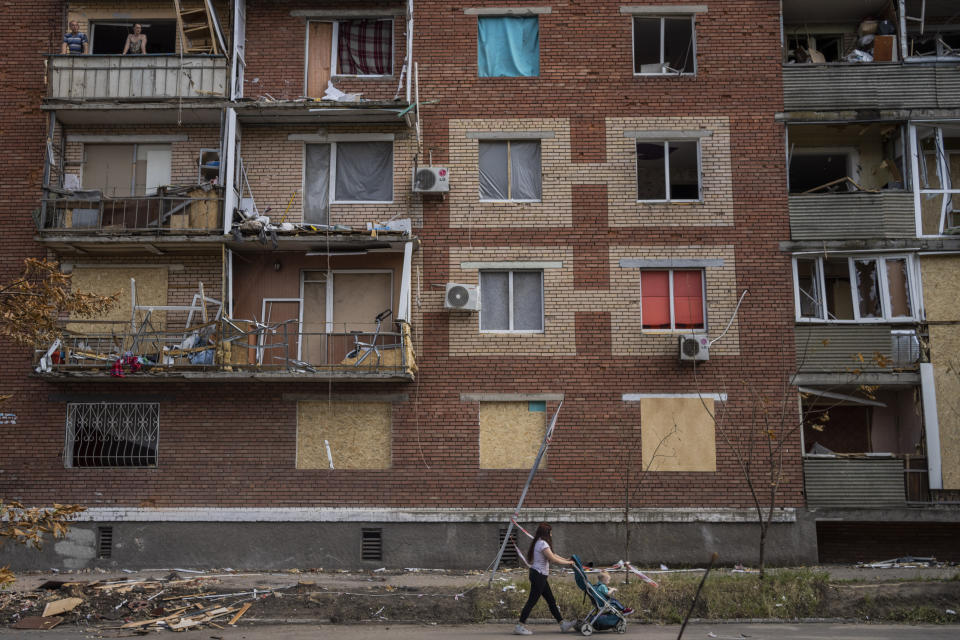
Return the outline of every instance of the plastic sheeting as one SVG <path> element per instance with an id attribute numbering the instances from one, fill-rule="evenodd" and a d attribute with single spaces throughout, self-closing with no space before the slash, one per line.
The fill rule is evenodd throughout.
<path id="1" fill-rule="evenodd" d="M 337 142 L 336 158 L 335 202 L 390 202 L 393 198 L 393 142 Z"/>
<path id="2" fill-rule="evenodd" d="M 478 20 L 478 73 L 480 77 L 500 77 L 539 76 L 539 25 L 537 17 L 513 16 L 481 16 Z"/>
<path id="3" fill-rule="evenodd" d="M 543 331 L 543 291 L 541 271 L 532 271 L 498 272 L 482 272 L 480 278 L 481 300 L 481 330 L 500 331 Z"/>
<path id="4" fill-rule="evenodd" d="M 540 200 L 542 195 L 541 182 L 541 153 L 539 141 L 498 141 L 479 143 L 480 197 L 484 200 Z"/>
<path id="5" fill-rule="evenodd" d="M 304 183 L 304 222 L 315 224 L 328 224 L 329 214 L 329 192 L 330 144 L 306 144 L 306 175 Z"/>

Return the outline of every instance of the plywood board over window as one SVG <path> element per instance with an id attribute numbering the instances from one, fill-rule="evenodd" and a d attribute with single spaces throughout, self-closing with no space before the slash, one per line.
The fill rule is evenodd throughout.
<path id="1" fill-rule="evenodd" d="M 653 471 L 673 471 L 716 472 L 716 451 L 714 415 L 714 400 L 709 398 L 659 398 L 646 398 L 641 401 L 641 440 L 643 468 Z"/>
<path id="2" fill-rule="evenodd" d="M 480 457 L 480 467 L 488 469 L 528 469 L 532 466 L 541 445 L 546 429 L 546 410 L 543 402 L 512 401 L 514 402 L 481 402 L 479 414 L 480 439 L 479 443 Z"/>
<path id="3" fill-rule="evenodd" d="M 300 401 L 298 407 L 297 446 L 296 465 L 297 469 L 389 469 L 391 464 L 391 430 L 392 408 L 391 403 L 369 402 L 318 402 Z"/>
<path id="4" fill-rule="evenodd" d="M 139 305 L 167 305 L 168 269 L 164 267 L 129 268 L 83 267 L 78 265 L 73 270 L 71 280 L 72 290 L 105 295 L 120 294 L 115 305 L 107 312 L 94 320 L 103 322 L 92 322 L 72 323 L 67 326 L 69 330 L 88 333 L 110 333 L 116 331 L 128 331 L 131 318 L 131 304 L 130 281 L 133 277 L 136 281 L 137 301 Z M 151 323 L 156 330 L 162 328 L 165 323 L 165 312 L 154 312 L 151 317 Z"/>

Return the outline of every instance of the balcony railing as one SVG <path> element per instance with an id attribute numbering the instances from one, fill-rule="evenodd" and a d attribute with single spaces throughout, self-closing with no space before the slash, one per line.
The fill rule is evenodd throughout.
<path id="1" fill-rule="evenodd" d="M 916 236 L 913 193 L 887 191 L 878 193 L 821 193 L 789 195 L 789 207 L 791 238 L 796 240 L 891 238 L 911 238 Z"/>
<path id="2" fill-rule="evenodd" d="M 166 377 L 205 377 L 216 378 L 298 376 L 327 378 L 412 380 L 416 369 L 409 324 L 398 323 L 399 331 L 302 331 L 294 320 L 269 325 L 223 319 L 192 328 L 180 330 L 152 329 L 144 325 L 132 330 L 130 321 L 70 321 L 59 343 L 47 350 L 37 352 L 34 364 L 36 373 L 56 377 L 114 377 L 155 379 Z"/>
<path id="3" fill-rule="evenodd" d="M 133 56 L 111 55 L 48 55 L 48 98 L 76 100 L 157 99 L 172 98 L 225 98 L 227 89 L 227 60 L 224 56 L 202 55 L 151 54 Z"/>
<path id="4" fill-rule="evenodd" d="M 168 235 L 191 233 L 222 233 L 222 222 L 223 198 L 214 191 L 205 191 L 199 186 L 181 195 L 171 195 L 167 192 L 152 196 L 106 197 L 98 191 L 79 191 L 45 198 L 42 204 L 38 226 L 41 234 L 47 235 L 57 233 L 80 234 L 125 233 L 150 233 Z"/>

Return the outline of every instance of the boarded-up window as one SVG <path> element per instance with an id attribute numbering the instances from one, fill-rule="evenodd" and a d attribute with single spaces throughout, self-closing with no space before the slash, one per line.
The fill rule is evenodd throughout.
<path id="1" fill-rule="evenodd" d="M 541 445 L 546 429 L 546 413 L 543 402 L 480 402 L 479 420 L 480 434 L 479 438 L 480 460 L 480 467 L 488 469 L 528 469 L 532 466 Z"/>
<path id="2" fill-rule="evenodd" d="M 390 403 L 366 402 L 298 402 L 297 446 L 296 467 L 300 469 L 389 469 L 391 462 L 391 422 L 392 408 Z"/>
<path id="3" fill-rule="evenodd" d="M 715 424 L 711 416 L 715 413 L 713 399 L 663 397 L 641 399 L 641 440 L 643 468 L 655 471 L 687 471 L 716 472 Z"/>
<path id="4" fill-rule="evenodd" d="M 88 321 L 70 323 L 67 329 L 84 333 L 108 333 L 129 331 L 131 318 L 131 278 L 136 280 L 137 303 L 142 306 L 147 305 L 161 306 L 167 304 L 168 271 L 166 267 L 148 268 L 95 268 L 77 266 L 70 277 L 73 290 L 104 295 L 120 294 L 115 304 L 103 315 Z M 165 312 L 158 311 L 151 314 L 150 321 L 155 330 L 165 326 Z M 145 314 L 139 313 L 137 320 L 142 321 Z"/>

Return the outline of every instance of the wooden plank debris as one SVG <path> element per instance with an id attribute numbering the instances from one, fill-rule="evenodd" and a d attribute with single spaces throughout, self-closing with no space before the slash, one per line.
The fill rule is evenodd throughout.
<path id="1" fill-rule="evenodd" d="M 66 598 L 53 601 L 47 603 L 42 614 L 42 617 L 47 617 L 54 616 L 71 611 L 84 601 L 82 598 L 72 597 L 74 598 Z"/>
<path id="2" fill-rule="evenodd" d="M 44 630 L 51 629 L 63 621 L 63 618 L 57 617 L 47 617 L 32 616 L 25 617 L 13 624 L 10 628 L 17 629 Z"/>
<path id="3" fill-rule="evenodd" d="M 227 625 L 235 625 L 239 619 L 243 616 L 252 605 L 253 604 L 247 601 L 241 608 L 230 620 Z"/>

